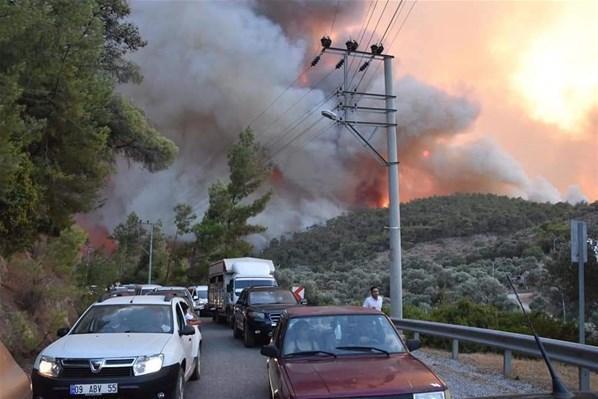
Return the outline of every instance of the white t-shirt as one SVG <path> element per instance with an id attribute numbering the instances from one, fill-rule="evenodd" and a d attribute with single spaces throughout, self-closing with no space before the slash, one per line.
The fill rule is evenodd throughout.
<path id="1" fill-rule="evenodd" d="M 366 298 L 363 304 L 363 307 L 366 308 L 375 309 L 380 311 L 382 310 L 383 298 L 380 294 L 377 300 L 370 296 Z"/>

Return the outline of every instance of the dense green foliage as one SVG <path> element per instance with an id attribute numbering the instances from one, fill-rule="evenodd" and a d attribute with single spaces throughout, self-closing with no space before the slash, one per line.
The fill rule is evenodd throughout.
<path id="1" fill-rule="evenodd" d="M 577 268 L 569 264 L 569 219 L 575 217 L 588 221 L 590 237 L 598 238 L 598 204 L 541 204 L 494 195 L 458 194 L 452 196 L 423 199 L 402 205 L 403 273 L 404 303 L 426 311 L 464 299 L 506 310 L 513 310 L 513 302 L 507 298 L 506 275 L 513 277 L 522 291 L 536 294 L 531 308 L 545 311 L 562 319 L 564 306 L 565 320 L 572 320 L 576 317 L 577 297 Z M 367 294 L 370 285 L 380 285 L 384 294 L 388 294 L 389 264 L 386 208 L 354 211 L 328 221 L 323 225 L 273 240 L 261 256 L 273 259 L 279 265 L 278 278 L 285 285 L 305 284 L 311 301 L 318 303 L 359 304 Z M 595 256 L 591 256 L 586 271 L 586 306 L 590 319 L 598 323 L 598 291 L 590 289 L 598 284 L 598 269 Z"/>
<path id="2" fill-rule="evenodd" d="M 6 255 L 28 248 L 40 233 L 55 235 L 72 224 L 72 214 L 90 210 L 95 206 L 98 193 L 113 168 L 115 157 L 121 155 L 141 163 L 150 170 L 159 170 L 170 164 L 176 154 L 176 146 L 149 125 L 142 112 L 124 98 L 115 94 L 115 84 L 122 82 L 139 82 L 141 77 L 136 66 L 124 58 L 127 53 L 145 45 L 135 26 L 125 21 L 130 9 L 123 0 L 20 0 L 0 2 L 0 253 Z"/>
<path id="3" fill-rule="evenodd" d="M 84 233 L 73 226 L 73 214 L 90 211 L 99 205 L 98 196 L 114 167 L 117 156 L 141 163 L 149 171 L 164 169 L 173 161 L 177 151 L 175 144 L 162 136 L 147 120 L 142 111 L 116 92 L 118 83 L 139 83 L 142 77 L 137 66 L 127 59 L 127 54 L 145 46 L 136 26 L 127 21 L 130 10 L 125 0 L 11 0 L 0 2 L 0 257 L 0 277 L 2 301 L 0 308 L 0 327 L 2 338 L 17 357 L 28 356 L 53 337 L 55 329 L 65 325 L 84 308 L 93 296 L 84 286 L 90 281 L 113 282 L 116 276 L 144 277 L 139 265 L 144 261 L 140 248 L 147 240 L 146 233 L 134 238 L 130 224 L 125 224 L 115 231 L 125 242 L 125 248 L 114 257 L 89 251 Z M 165 239 L 159 230 L 156 234 L 156 264 L 161 274 L 166 263 Z"/>
<path id="4" fill-rule="evenodd" d="M 573 206 L 563 203 L 553 205 L 537 203 L 502 196 L 478 194 L 459 194 L 452 196 L 434 197 L 413 201 L 401 206 L 401 227 L 403 247 L 408 249 L 416 244 L 449 237 L 466 237 L 478 234 L 508 235 L 552 221 L 565 222 L 574 215 L 582 215 L 598 208 L 598 204 Z M 283 265 L 327 265 L 335 261 L 344 261 L 348 259 L 368 259 L 372 254 L 388 250 L 388 234 L 384 227 L 388 225 L 388 211 L 384 209 L 364 209 L 354 211 L 327 221 L 326 224 L 313 226 L 306 231 L 294 233 L 288 237 L 273 240 L 264 252 L 264 256 L 274 258 Z"/>
<path id="5" fill-rule="evenodd" d="M 526 334 L 531 334 L 526 318 L 521 312 L 510 312 L 500 310 L 493 306 L 476 303 L 468 300 L 461 300 L 456 303 L 443 305 L 426 312 L 414 306 L 405 306 L 405 318 L 432 321 L 505 331 Z M 578 336 L 577 327 L 575 323 L 559 321 L 542 312 L 534 312 L 529 316 L 535 329 L 539 336 L 575 342 Z M 450 342 L 429 336 L 422 337 L 425 344 L 450 349 Z M 472 352 L 492 349 L 476 344 L 460 343 L 460 351 Z M 593 338 L 587 343 L 598 344 L 598 340 Z"/>
<path id="6" fill-rule="evenodd" d="M 259 190 L 271 173 L 271 167 L 266 149 L 257 142 L 252 131 L 248 128 L 240 133 L 238 142 L 233 145 L 228 154 L 228 164 L 230 172 L 230 180 L 228 184 L 218 181 L 209 188 L 209 206 L 200 223 L 193 226 L 192 230 L 196 237 L 194 267 L 192 271 L 192 278 L 201 279 L 207 275 L 207 268 L 209 263 L 219 259 L 251 255 L 253 247 L 244 239 L 249 235 L 266 231 L 264 226 L 248 224 L 248 220 L 263 211 L 271 197 L 271 192 L 259 193 Z"/>

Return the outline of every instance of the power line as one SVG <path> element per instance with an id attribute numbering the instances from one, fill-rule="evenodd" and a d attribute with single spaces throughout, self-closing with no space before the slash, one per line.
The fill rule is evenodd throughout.
<path id="1" fill-rule="evenodd" d="M 333 73 L 334 73 L 336 69 L 333 69 L 321 78 L 307 91 L 297 100 L 283 111 L 279 113 L 277 117 L 267 126 L 262 129 L 263 133 L 270 133 L 273 129 L 274 124 L 284 115 L 286 114 L 312 92 L 322 83 Z"/>
<path id="2" fill-rule="evenodd" d="M 388 47 L 388 49 L 391 49 L 403 28 L 405 24 L 412 12 L 415 7 L 417 0 L 414 0 L 405 17 L 399 26 L 399 27 Z M 375 68 L 375 72 L 372 78 L 368 81 L 368 85 L 366 86 L 369 86 L 377 74 L 381 66 L 380 62 Z M 356 87 L 358 87 L 365 76 L 365 72 L 360 81 Z"/>
<path id="3" fill-rule="evenodd" d="M 332 34 L 335 23 L 337 16 L 338 13 L 340 0 L 337 0 L 336 7 L 335 6 L 335 11 L 331 26 L 330 30 L 330 34 Z"/>
<path id="4" fill-rule="evenodd" d="M 272 160 L 281 153 L 293 143 L 298 139 L 305 134 L 324 119 L 325 118 L 321 117 L 317 119 L 313 122 L 313 123 L 292 138 L 287 142 L 280 147 L 271 155 L 270 160 Z"/>
<path id="5" fill-rule="evenodd" d="M 389 22 L 385 31 L 380 40 L 380 46 L 393 25 L 395 18 L 400 15 L 404 1 L 405 0 L 400 0 L 398 5 L 392 17 Z M 369 65 L 369 61 L 360 68 L 360 70 L 365 69 L 359 81 L 355 87 L 355 91 L 359 87 L 365 78 L 369 70 L 370 69 L 366 67 Z M 405 21 L 403 19 L 403 24 Z M 389 48 L 393 45 L 391 44 Z M 378 66 L 377 68 L 379 68 L 379 64 Z"/>
<path id="6" fill-rule="evenodd" d="M 298 127 L 304 120 L 316 111 L 317 111 L 320 106 L 324 104 L 337 94 L 333 93 L 329 96 L 315 105 L 312 109 L 297 120 L 295 122 L 293 126 L 283 132 L 283 137 L 278 138 L 279 140 L 284 138 L 288 136 L 288 134 Z M 200 201 L 194 205 L 192 205 L 193 213 L 196 213 L 198 210 L 209 202 L 209 195 L 205 197 Z M 285 149 L 297 139 L 297 137 L 295 137 L 275 151 L 275 154 L 270 156 L 268 161 L 271 160 Z M 305 133 L 316 124 L 311 124 L 313 125 L 301 132 L 298 136 L 305 134 Z M 175 220 L 173 218 L 170 223 Z M 275 145 L 275 142 L 271 143 Z M 319 122 L 319 120 L 315 122 Z"/>
<path id="7" fill-rule="evenodd" d="M 375 27 L 370 36 L 367 47 L 368 47 L 372 44 L 372 40 L 374 35 L 378 29 L 378 27 L 390 0 L 386 0 L 384 7 L 381 12 Z"/>
<path id="8" fill-rule="evenodd" d="M 266 146 L 271 147 L 275 145 L 286 137 L 295 129 L 306 119 L 316 111 L 323 105 L 336 95 L 336 93 L 332 93 L 332 94 L 322 100 L 314 106 L 308 111 L 298 118 L 295 122 L 291 123 L 292 126 L 288 126 L 279 137 L 275 138 L 274 141 L 269 142 Z"/>
<path id="9" fill-rule="evenodd" d="M 378 3 L 378 0 L 372 0 L 369 5 L 367 15 L 366 13 L 367 23 L 362 23 L 362 27 L 360 30 L 361 33 L 359 38 L 358 43 L 362 43 L 362 41 L 365 35 L 366 31 L 371 19 L 375 12 L 376 7 Z M 352 74 L 352 80 L 357 73 L 359 67 L 359 63 L 357 60 L 357 65 L 353 73 L 351 71 L 356 60 L 355 58 L 351 58 L 349 65 L 349 74 Z M 372 10 L 372 5 L 374 6 Z M 371 9 L 371 14 L 369 13 Z"/>
<path id="10" fill-rule="evenodd" d="M 295 80 L 288 85 L 277 97 L 273 99 L 271 103 L 255 117 L 250 121 L 248 125 L 250 126 L 267 112 L 285 93 L 298 82 L 301 78 L 311 67 L 311 65 L 308 65 L 295 79 Z"/>
<path id="11" fill-rule="evenodd" d="M 381 44 L 384 40 L 394 20 L 399 12 L 404 1 L 405 0 L 400 0 L 396 9 L 385 31 L 380 40 L 380 42 Z"/>

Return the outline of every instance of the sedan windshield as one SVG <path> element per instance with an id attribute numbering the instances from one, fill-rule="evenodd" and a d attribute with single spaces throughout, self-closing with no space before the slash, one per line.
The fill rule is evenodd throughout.
<path id="1" fill-rule="evenodd" d="M 361 354 L 386 355 L 405 352 L 405 349 L 396 331 L 387 319 L 380 315 L 337 315 L 333 316 L 303 317 L 289 320 L 282 348 L 282 355 L 287 356 L 299 355 L 302 353 L 320 356 L 324 353 L 337 356 Z"/>
<path id="2" fill-rule="evenodd" d="M 73 334 L 106 333 L 172 333 L 173 328 L 172 324 L 171 309 L 169 305 L 95 305 L 86 313 L 73 330 Z"/>
<path id="3" fill-rule="evenodd" d="M 274 290 L 272 291 L 257 291 L 249 293 L 249 304 L 253 305 L 264 304 L 297 304 L 297 301 L 294 296 L 290 291 L 282 290 Z"/>

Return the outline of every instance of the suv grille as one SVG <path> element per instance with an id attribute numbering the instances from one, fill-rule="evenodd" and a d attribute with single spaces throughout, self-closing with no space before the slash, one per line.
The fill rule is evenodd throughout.
<path id="1" fill-rule="evenodd" d="M 90 359 L 62 359 L 61 364 L 62 362 L 63 369 L 61 373 L 61 377 L 70 378 L 90 378 L 113 377 L 118 377 L 133 376 L 132 366 L 135 360 L 134 358 L 126 358 L 124 359 L 105 359 L 104 363 L 100 370 L 94 373 L 90 365 Z"/>
<path id="2" fill-rule="evenodd" d="M 276 312 L 278 313 L 270 313 L 269 317 L 273 325 L 277 325 L 278 324 L 281 317 L 281 313 Z"/>

